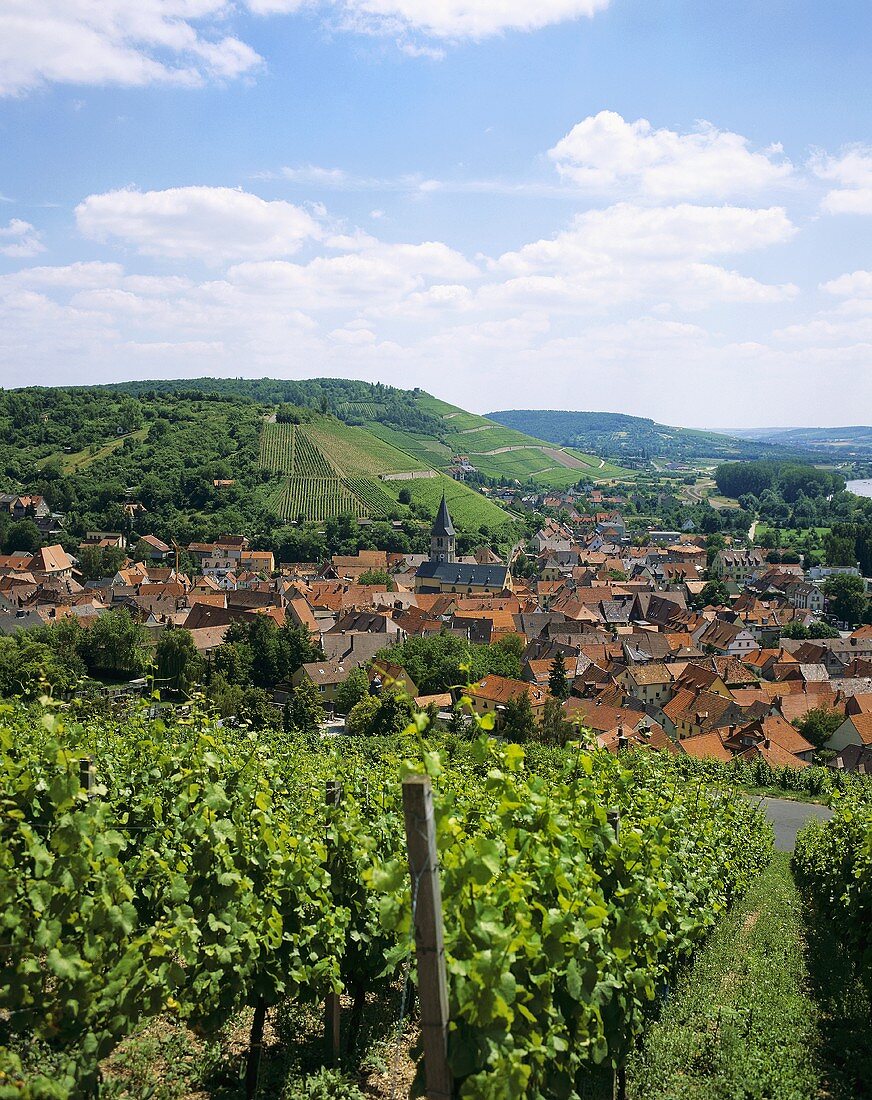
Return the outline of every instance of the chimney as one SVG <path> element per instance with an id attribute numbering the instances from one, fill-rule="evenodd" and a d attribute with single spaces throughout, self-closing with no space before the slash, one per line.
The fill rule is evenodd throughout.
<path id="1" fill-rule="evenodd" d="M 771 739 L 767 737 L 765 737 L 763 742 L 764 748 L 768 750 L 769 749 L 771 748 Z"/>

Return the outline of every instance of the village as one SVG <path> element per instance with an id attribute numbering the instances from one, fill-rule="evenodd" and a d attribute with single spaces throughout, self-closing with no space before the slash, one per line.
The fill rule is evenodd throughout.
<path id="1" fill-rule="evenodd" d="M 546 713 L 553 724 L 556 705 L 567 728 L 583 729 L 611 752 L 630 746 L 720 761 L 761 760 L 771 767 L 805 768 L 814 761 L 853 773 L 872 770 L 872 626 L 837 630 L 827 624 L 826 584 L 833 575 L 858 575 L 857 567 L 825 567 L 768 561 L 765 548 L 731 538 L 723 548 L 708 548 L 706 536 L 692 530 L 629 532 L 612 499 L 595 489 L 584 499 L 566 495 L 540 500 L 544 521 L 534 537 L 514 546 L 506 561 L 485 544 L 466 556 L 456 554 L 456 530 L 444 497 L 431 532 L 430 555 L 369 550 L 310 563 L 277 563 L 272 552 L 254 550 L 240 534 L 180 547 L 153 537 L 89 531 L 79 552 L 114 550 L 119 564 L 113 575 L 86 581 L 77 558 L 57 543 L 0 557 L 0 634 L 8 635 L 75 617 L 84 628 L 111 610 L 126 609 L 155 646 L 168 631 L 186 631 L 204 659 L 223 644 L 232 624 L 256 621 L 259 616 L 304 629 L 323 659 L 305 662 L 272 690 L 272 703 L 279 708 L 302 682 L 314 687 L 332 732 L 342 731 L 342 686 L 356 670 L 364 670 L 372 692 L 390 686 L 445 723 L 462 696 L 478 716 L 492 714 L 498 733 L 508 704 L 527 696 L 534 736 Z M 518 679 L 492 674 L 425 695 L 407 670 L 377 655 L 412 638 L 449 634 L 474 646 L 493 646 L 510 637 L 520 657 Z M 13 515 L 35 516 L 47 538 L 58 528 L 41 497 L 6 497 L 1 504 Z M 814 743 L 800 732 L 810 713 L 827 716 L 826 740 Z M 144 678 L 105 689 L 114 695 L 146 691 Z M 194 568 L 180 568 L 180 553 Z"/>

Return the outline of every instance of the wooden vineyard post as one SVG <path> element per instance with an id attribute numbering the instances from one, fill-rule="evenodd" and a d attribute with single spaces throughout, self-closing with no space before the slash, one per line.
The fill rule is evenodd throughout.
<path id="1" fill-rule="evenodd" d="M 331 991 L 327 996 L 325 1002 L 325 1040 L 330 1050 L 333 1065 L 337 1067 L 340 1061 L 341 1013 L 340 994 Z M 326 804 L 328 808 L 338 806 L 341 799 L 341 786 L 337 781 L 329 780 L 326 784 Z"/>
<path id="2" fill-rule="evenodd" d="M 421 1028 L 424 1054 L 426 1095 L 429 1100 L 451 1100 L 453 1093 L 453 1079 L 448 1063 L 448 1001 L 441 894 L 432 789 L 429 777 L 416 775 L 403 780 L 403 801 L 409 865 L 412 885 L 413 911 Z"/>
<path id="3" fill-rule="evenodd" d="M 627 1096 L 627 1087 L 626 1064 L 624 1063 L 614 1069 L 613 1094 L 614 1100 L 626 1100 Z M 614 830 L 616 842 L 620 839 L 620 812 L 617 810 L 607 811 L 607 820 Z"/>
<path id="4" fill-rule="evenodd" d="M 84 756 L 79 759 L 79 773 L 80 785 L 89 800 L 95 797 L 93 791 L 95 776 L 95 770 L 93 758 L 89 756 Z"/>

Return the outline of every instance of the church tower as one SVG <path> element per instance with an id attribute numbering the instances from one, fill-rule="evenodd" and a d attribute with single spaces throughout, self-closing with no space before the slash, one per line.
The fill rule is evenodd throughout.
<path id="1" fill-rule="evenodd" d="M 431 549 L 430 558 L 431 562 L 448 563 L 455 561 L 455 530 L 448 510 L 444 492 L 434 524 L 431 537 Z"/>

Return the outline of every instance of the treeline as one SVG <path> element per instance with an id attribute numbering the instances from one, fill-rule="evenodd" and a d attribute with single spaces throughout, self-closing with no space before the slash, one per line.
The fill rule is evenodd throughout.
<path id="1" fill-rule="evenodd" d="M 739 498 L 748 493 L 758 497 L 767 491 L 777 493 L 787 503 L 796 503 L 801 495 L 811 499 L 829 496 L 845 489 L 845 478 L 836 471 L 824 470 L 808 465 L 767 461 L 723 463 L 716 468 L 714 476 L 719 490 L 724 496 Z"/>

